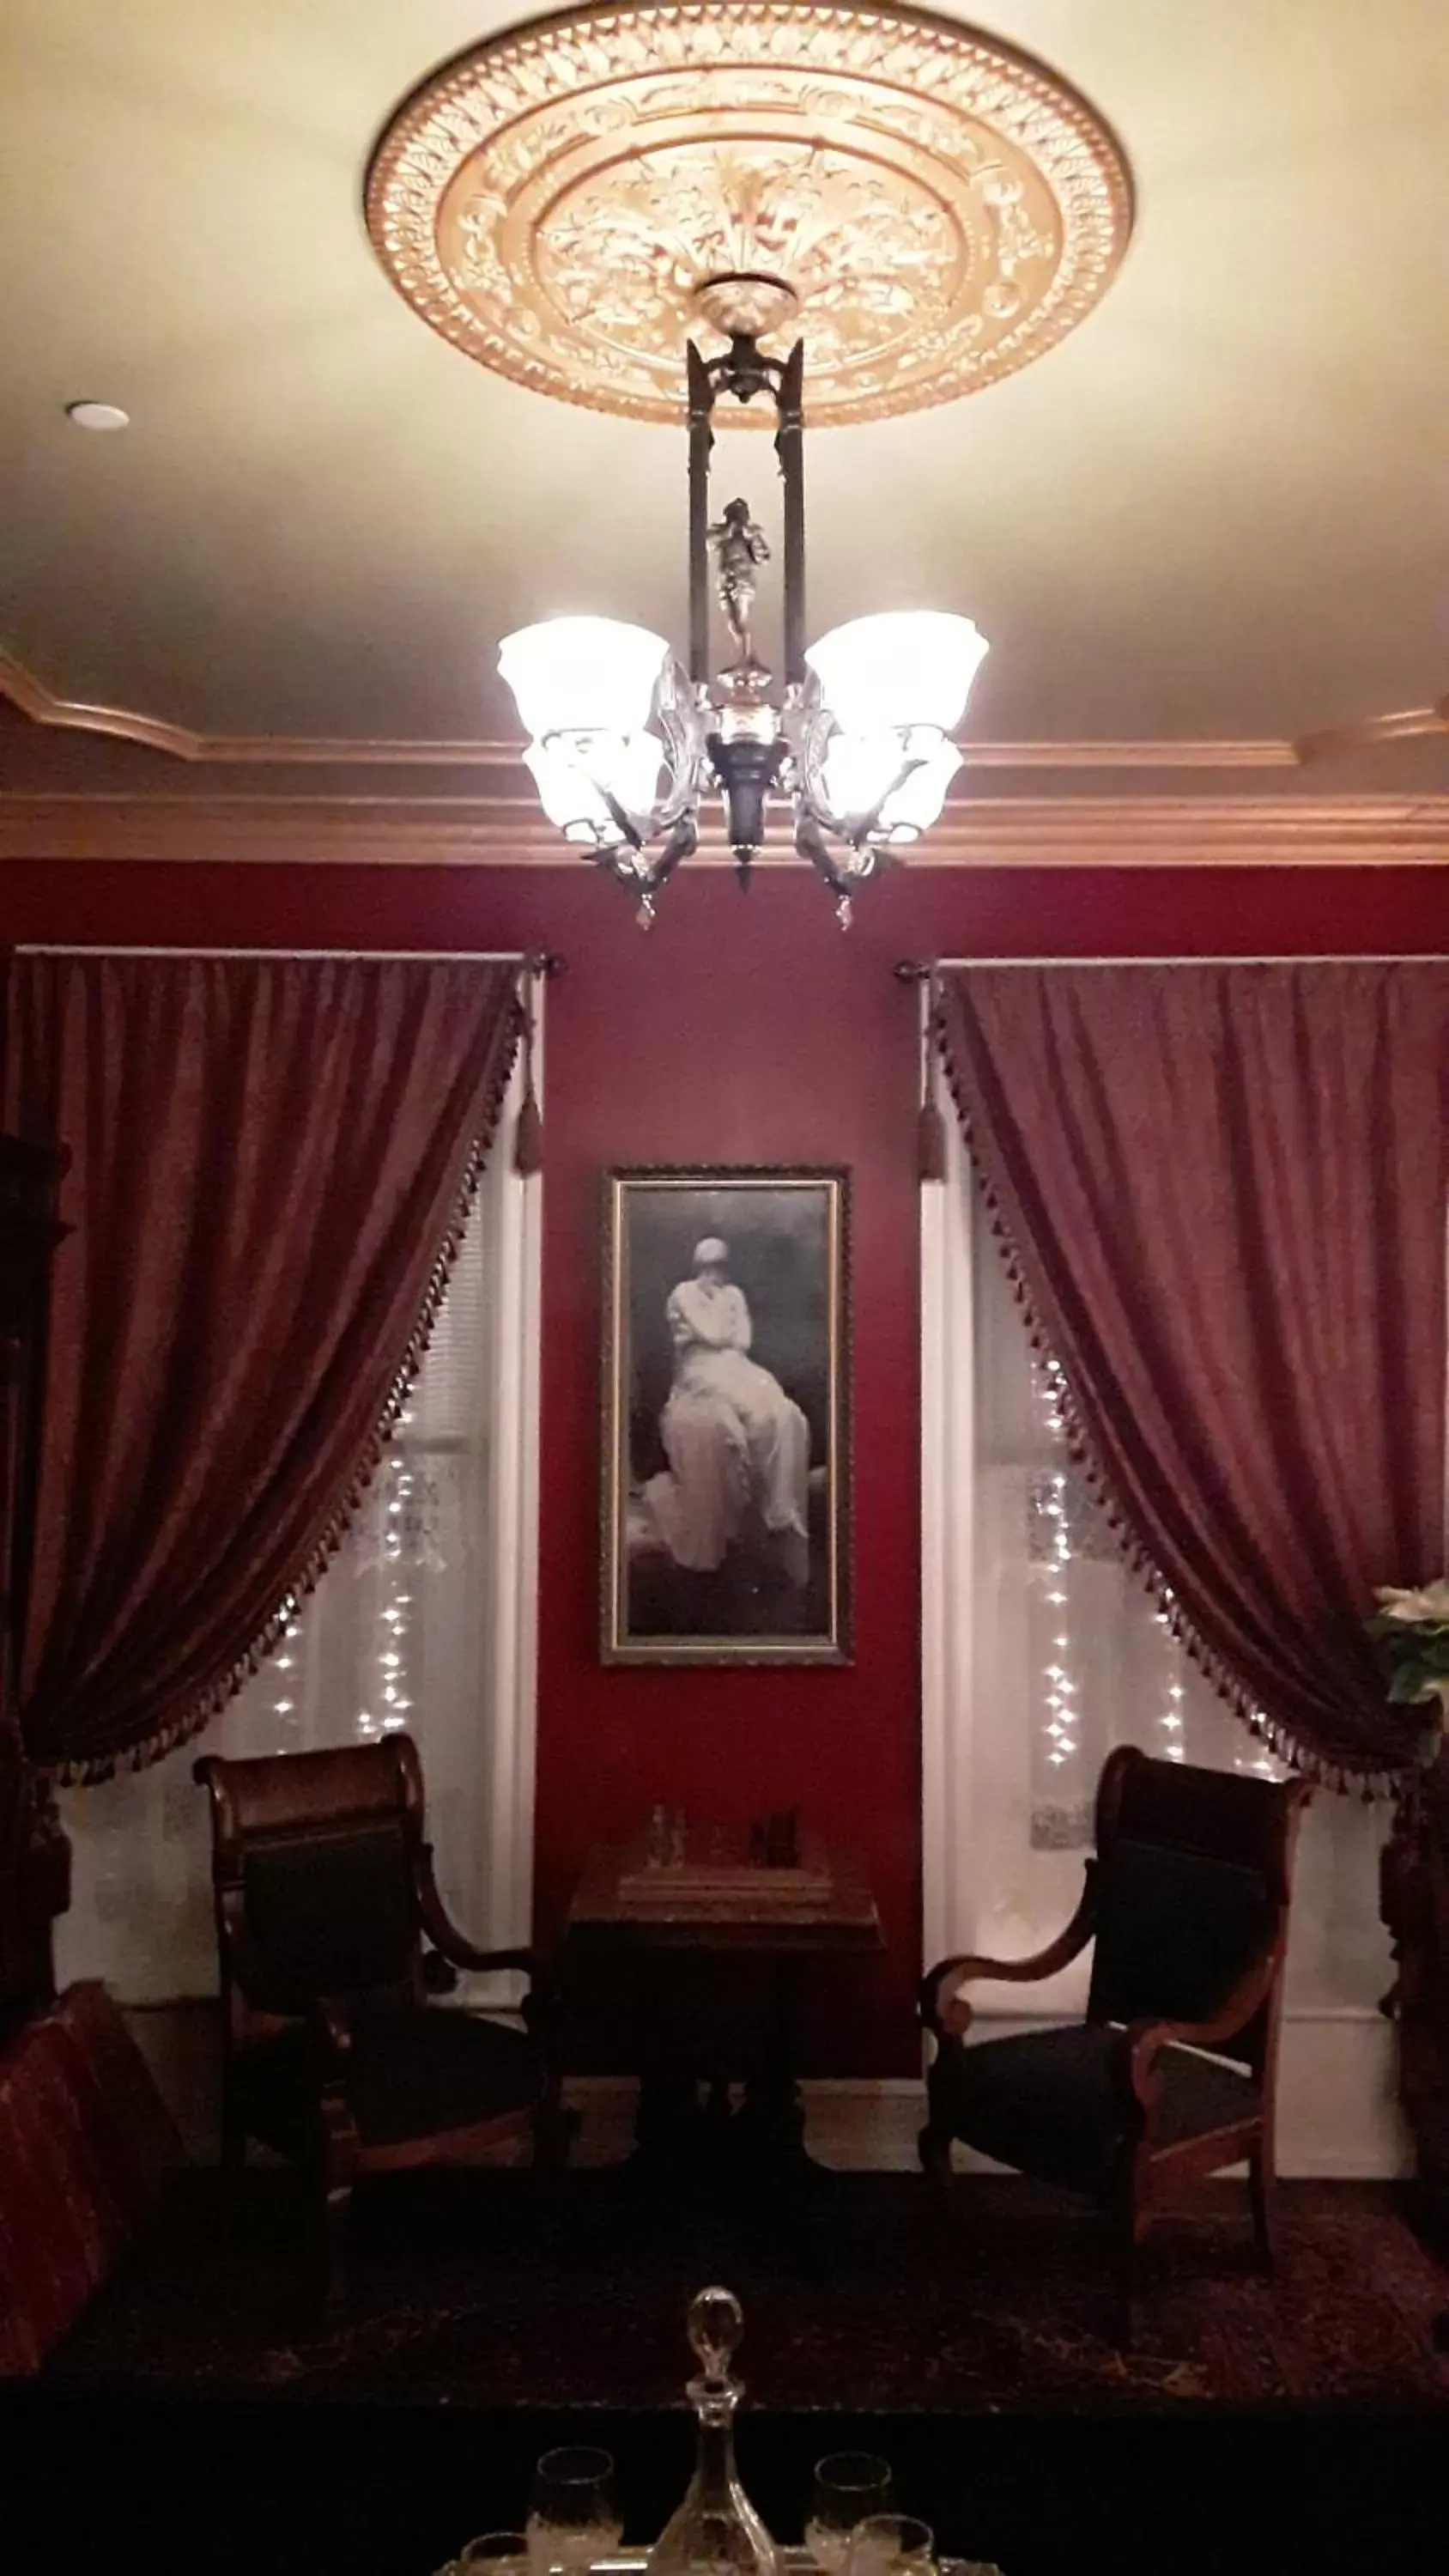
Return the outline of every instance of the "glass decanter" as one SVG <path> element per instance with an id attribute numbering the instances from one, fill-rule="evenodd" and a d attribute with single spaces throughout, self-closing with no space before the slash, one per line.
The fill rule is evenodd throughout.
<path id="1" fill-rule="evenodd" d="M 702 2370 L 686 2385 L 698 2421 L 696 2465 L 689 2489 L 647 2558 L 647 2576 L 782 2576 L 779 2552 L 739 2482 L 734 2459 L 733 2418 L 744 2389 L 729 2368 L 742 2334 L 742 2313 L 738 2300 L 726 2288 L 703 2289 L 692 2302 L 688 2314 L 688 2338 Z"/>

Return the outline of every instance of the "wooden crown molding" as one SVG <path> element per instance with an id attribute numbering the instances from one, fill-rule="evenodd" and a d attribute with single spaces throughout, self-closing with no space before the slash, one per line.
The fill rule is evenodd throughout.
<path id="1" fill-rule="evenodd" d="M 110 737 L 192 764 L 249 769 L 511 771 L 522 761 L 520 741 L 208 735 L 139 711 L 66 699 L 53 692 L 12 655 L 0 647 L 0 696 L 37 725 Z M 974 741 L 967 746 L 970 770 L 1053 773 L 1287 770 L 1419 737 L 1449 734 L 1448 696 L 1428 705 L 1317 731 L 1292 740 L 1261 739 Z M 1314 811 L 1327 819 L 1377 804 L 1394 811 L 1420 813 L 1440 800 L 1360 799 L 1305 803 L 1299 798 L 1277 821 L 1291 835 Z M 0 790 L 0 808 L 77 805 L 79 797 L 5 797 Z M 491 796 L 477 803 L 491 816 L 504 804 L 537 817 L 530 796 Z M 241 802 L 202 796 L 186 800 L 199 825 L 203 815 Z M 1235 800 L 1235 810 L 1249 830 L 1276 808 Z M 1163 814 L 1179 805 L 1201 825 L 1207 818 L 1196 800 L 1152 799 Z M 280 816 L 302 801 L 314 812 L 329 799 L 268 800 L 267 812 Z M 932 836 L 933 850 L 962 828 L 949 815 Z M 112 799 L 127 810 L 157 807 L 164 797 Z M 1043 809 L 1054 813 L 1081 806 L 1084 800 L 1065 799 Z M 6 840 L 25 829 L 12 809 Z M 419 812 L 438 821 L 438 800 L 432 798 Z M 1133 799 L 1127 813 L 1145 813 L 1146 800 Z M 352 810 L 359 799 L 329 800 Z M 1013 806 L 1023 816 L 1031 809 L 1027 800 Z"/>
<path id="2" fill-rule="evenodd" d="M 580 862 L 526 796 L 437 797 L 18 794 L 0 798 L 0 861 L 151 861 L 559 867 L 577 871 Z M 1442 864 L 1449 860 L 1449 795 L 1198 799 L 1192 796 L 976 797 L 951 807 L 910 855 L 910 868 Z M 706 835 L 694 864 L 730 865 L 730 853 L 719 836 Z M 783 851 L 766 853 L 764 867 L 805 864 Z"/>
<path id="3" fill-rule="evenodd" d="M 1430 706 L 1400 711 L 1337 726 L 1300 737 L 1293 749 L 1299 762 L 1307 764 L 1338 754 L 1376 747 L 1418 737 L 1449 734 L 1449 695 Z"/>
<path id="4" fill-rule="evenodd" d="M 389 768 L 492 768 L 521 759 L 521 741 L 206 735 L 163 718 L 123 708 L 68 700 L 53 693 L 14 657 L 0 647 L 0 695 L 37 724 L 128 741 L 189 763 L 244 767 Z M 1187 740 L 1099 741 L 973 742 L 969 748 L 972 767 L 1016 770 L 1279 769 L 1298 765 L 1293 743 L 1273 740 Z"/>

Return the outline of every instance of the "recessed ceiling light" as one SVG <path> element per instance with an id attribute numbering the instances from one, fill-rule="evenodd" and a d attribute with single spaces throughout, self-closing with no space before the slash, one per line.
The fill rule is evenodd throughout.
<path id="1" fill-rule="evenodd" d="M 65 406 L 67 418 L 77 427 L 96 432 L 103 432 L 124 430 L 130 425 L 130 416 L 123 408 L 107 402 L 83 399 L 71 402 Z"/>

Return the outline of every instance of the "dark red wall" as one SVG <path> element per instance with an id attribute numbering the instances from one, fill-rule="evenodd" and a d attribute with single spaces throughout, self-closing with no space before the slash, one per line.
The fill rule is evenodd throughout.
<path id="1" fill-rule="evenodd" d="M 568 961 L 548 1004 L 547 1053 L 538 1822 L 539 1928 L 554 1929 L 588 1843 L 635 1826 L 658 1797 L 725 1821 L 795 1802 L 866 1856 L 889 1946 L 878 1966 L 820 1983 L 810 2038 L 818 2071 L 881 2074 L 915 2070 L 912 1993 L 919 1966 L 917 1243 L 914 1002 L 889 971 L 899 956 L 1437 951 L 1449 947 L 1449 882 L 1430 870 L 944 871 L 921 866 L 876 888 L 842 937 L 823 893 L 793 870 L 741 897 L 723 871 L 682 871 L 646 937 L 622 893 L 588 871 L 13 863 L 0 872 L 0 939 L 128 943 L 412 948 L 551 947 Z M 605 1671 L 596 1656 L 600 1170 L 613 1163 L 843 1162 L 853 1180 L 856 1660 L 848 1671 Z"/>

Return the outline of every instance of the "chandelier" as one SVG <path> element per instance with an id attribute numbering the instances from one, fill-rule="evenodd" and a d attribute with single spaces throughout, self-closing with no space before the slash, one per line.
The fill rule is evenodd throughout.
<path id="1" fill-rule="evenodd" d="M 937 818 L 961 756 L 954 739 L 985 644 L 968 618 L 925 610 L 861 616 L 806 645 L 803 336 L 809 347 L 811 423 L 831 425 L 897 416 L 977 393 L 1032 362 L 1078 327 L 1104 295 L 1130 237 L 1133 190 L 1120 146 L 1093 107 L 1052 67 L 960 21 L 890 0 L 592 0 L 486 39 L 432 72 L 396 109 L 374 149 L 365 191 L 368 232 L 395 287 L 429 326 L 480 365 L 536 393 L 643 421 L 689 421 L 688 659 L 650 631 L 603 617 L 558 618 L 507 636 L 500 661 L 528 738 L 526 757 L 546 813 L 564 836 L 635 892 L 645 921 L 674 867 L 700 844 L 704 808 L 716 799 L 742 884 L 777 821 L 848 914 L 852 895 Z M 783 485 L 778 671 L 759 648 L 755 605 L 770 546 L 737 482 L 712 513 L 709 470 L 716 426 L 770 426 Z"/>
<path id="2" fill-rule="evenodd" d="M 523 755 L 549 820 L 638 896 L 642 922 L 653 919 L 654 898 L 680 861 L 697 849 L 703 801 L 717 795 L 742 888 L 763 845 L 771 796 L 787 801 L 794 846 L 833 892 L 841 926 L 849 926 L 852 893 L 937 819 L 962 756 L 952 738 L 987 646 L 970 619 L 930 609 L 859 616 L 806 646 L 803 478 L 803 341 L 782 361 L 760 348 L 761 315 L 795 300 L 783 281 L 745 276 L 710 280 L 698 293 L 709 319 L 729 335 L 725 354 L 707 360 L 692 339 L 686 346 L 689 440 L 689 667 L 648 629 L 604 617 L 564 616 L 526 627 L 503 640 L 499 663 L 530 739 Z M 783 666 L 778 678 L 755 650 L 757 576 L 769 546 L 745 499 L 731 498 L 712 522 L 709 495 L 714 406 L 722 395 L 747 404 L 763 394 L 773 399 L 783 502 Z M 713 668 L 709 595 L 711 564 L 715 597 L 733 652 Z"/>

